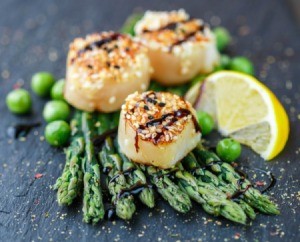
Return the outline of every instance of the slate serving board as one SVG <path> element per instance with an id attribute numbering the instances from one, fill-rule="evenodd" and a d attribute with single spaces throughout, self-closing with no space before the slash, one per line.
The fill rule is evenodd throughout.
<path id="1" fill-rule="evenodd" d="M 0 4 L 0 169 L 0 241 L 114 241 L 234 241 L 300 241 L 299 223 L 300 201 L 299 176 L 300 92 L 299 78 L 300 74 L 300 44 L 299 24 L 299 3 L 295 1 L 262 1 L 258 0 L 246 1 L 219 1 L 215 0 L 199 1 L 137 1 L 107 0 L 103 1 L 89 0 L 84 1 L 76 0 L 72 1 L 2 0 Z M 57 206 L 56 195 L 50 188 L 62 171 L 64 160 L 63 150 L 51 148 L 43 139 L 44 124 L 30 133 L 26 140 L 10 140 L 5 133 L 10 124 L 42 120 L 41 111 L 46 101 L 32 95 L 34 101 L 32 114 L 28 116 L 18 117 L 9 113 L 5 105 L 5 95 L 16 85 L 22 85 L 29 90 L 31 75 L 37 71 L 46 70 L 52 72 L 59 78 L 64 77 L 66 55 L 69 42 L 74 38 L 96 31 L 109 30 L 117 30 L 134 9 L 172 10 L 173 9 L 184 8 L 193 16 L 202 18 L 213 26 L 221 24 L 230 30 L 235 39 L 227 51 L 230 55 L 246 55 L 255 63 L 257 76 L 272 89 L 284 105 L 289 115 L 291 123 L 291 133 L 285 150 L 272 162 L 265 162 L 251 151 L 244 149 L 241 161 L 242 166 L 256 167 L 270 171 L 277 177 L 277 184 L 269 193 L 280 205 L 281 215 L 276 217 L 259 215 L 251 226 L 236 225 L 221 218 L 215 218 L 204 213 L 198 205 L 194 204 L 192 211 L 186 215 L 180 215 L 172 210 L 164 201 L 158 199 L 156 208 L 151 210 L 138 205 L 138 211 L 131 222 L 115 221 L 104 221 L 94 226 L 82 223 L 81 204 L 80 199 L 73 205 L 68 208 Z M 212 144 L 216 141 L 215 134 L 209 138 Z M 34 177 L 38 174 L 43 174 L 39 179 Z"/>

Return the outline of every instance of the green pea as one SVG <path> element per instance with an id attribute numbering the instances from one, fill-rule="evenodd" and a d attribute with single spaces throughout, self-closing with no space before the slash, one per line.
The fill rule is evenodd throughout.
<path id="1" fill-rule="evenodd" d="M 213 72 L 215 72 L 220 71 L 226 69 L 221 65 L 214 67 Z"/>
<path id="2" fill-rule="evenodd" d="M 64 96 L 63 93 L 65 84 L 65 80 L 64 79 L 60 79 L 62 80 L 57 81 L 53 86 L 51 90 L 51 98 L 55 100 L 64 100 Z"/>
<path id="3" fill-rule="evenodd" d="M 55 82 L 55 79 L 53 75 L 47 72 L 41 72 L 34 74 L 31 81 L 31 87 L 34 92 L 38 95 L 42 97 L 44 97 L 49 96 L 51 89 Z"/>
<path id="4" fill-rule="evenodd" d="M 214 121 L 211 115 L 203 111 L 197 111 L 197 116 L 198 122 L 200 126 L 201 130 L 201 132 L 203 136 L 208 134 L 213 130 L 214 126 Z"/>
<path id="5" fill-rule="evenodd" d="M 226 138 L 218 142 L 216 150 L 218 155 L 223 161 L 228 162 L 230 163 L 235 161 L 241 154 L 241 150 L 242 150 L 240 143 L 230 138 Z"/>
<path id="6" fill-rule="evenodd" d="M 231 60 L 229 56 L 228 55 L 222 54 L 220 58 L 220 64 L 225 68 L 223 69 L 227 69 L 229 65 Z"/>
<path id="7" fill-rule="evenodd" d="M 13 113 L 19 114 L 23 114 L 28 113 L 31 109 L 31 103 L 32 105 L 31 98 L 29 92 L 23 89 L 17 89 L 12 91 L 7 95 L 6 99 L 6 103 L 9 110 Z"/>
<path id="8" fill-rule="evenodd" d="M 254 67 L 252 63 L 248 58 L 244 57 L 235 57 L 230 61 L 229 68 L 231 70 L 242 72 L 250 75 L 254 75 Z"/>
<path id="9" fill-rule="evenodd" d="M 226 29 L 222 27 L 215 27 L 213 31 L 215 35 L 216 39 L 216 42 L 218 50 L 221 51 L 225 49 L 227 47 L 231 40 L 231 38 L 230 34 L 227 29 Z"/>
<path id="10" fill-rule="evenodd" d="M 217 66 L 214 68 L 214 72 L 222 70 L 228 69 L 228 67 L 230 63 L 230 57 L 228 55 L 222 54 L 220 57 L 220 62 L 219 66 Z"/>
<path id="11" fill-rule="evenodd" d="M 61 146 L 65 145 L 68 141 L 71 133 L 71 131 L 70 127 L 68 123 L 64 121 L 55 121 L 48 124 L 45 129 L 45 137 L 48 143 L 53 146 Z"/>
<path id="12" fill-rule="evenodd" d="M 63 101 L 57 100 L 52 100 L 54 101 L 49 101 L 45 106 L 43 111 L 43 115 L 44 119 L 48 122 L 56 121 L 57 120 L 67 120 L 70 114 L 70 109 L 67 103 Z"/>

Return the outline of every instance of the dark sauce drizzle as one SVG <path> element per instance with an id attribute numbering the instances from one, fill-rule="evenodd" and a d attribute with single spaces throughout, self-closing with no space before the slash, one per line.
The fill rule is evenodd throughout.
<path id="1" fill-rule="evenodd" d="M 117 127 L 115 128 L 108 130 L 102 134 L 94 137 L 92 141 L 94 146 L 97 152 L 98 151 L 102 148 L 102 145 L 105 140 L 108 136 L 110 136 L 114 137 L 117 133 L 118 128 Z"/>
<path id="2" fill-rule="evenodd" d="M 112 220 L 115 218 L 116 214 L 115 208 L 112 207 L 108 208 L 105 212 L 105 218 L 111 221 Z"/>
<path id="3" fill-rule="evenodd" d="M 130 168 L 122 172 L 120 172 L 111 178 L 109 182 L 110 183 L 114 182 L 120 175 L 128 176 L 129 175 L 134 171 L 134 168 Z"/>
<path id="4" fill-rule="evenodd" d="M 168 117 L 172 117 L 170 121 L 165 125 L 163 127 L 164 130 L 167 130 L 169 126 L 173 125 L 175 122 L 189 115 L 192 115 L 192 119 L 196 132 L 200 132 L 200 128 L 198 123 L 196 119 L 192 113 L 191 114 L 190 110 L 181 108 L 173 112 L 162 115 L 160 118 L 150 120 L 144 125 L 140 125 L 136 132 L 135 141 L 135 146 L 137 153 L 139 149 L 138 142 L 138 133 L 140 133 L 145 129 L 154 126 L 161 125 Z M 153 140 L 155 145 L 157 145 L 162 135 L 163 136 L 164 135 L 163 131 L 159 133 L 157 133 L 157 134 Z M 156 103 L 153 104 L 155 104 L 158 102 L 156 101 L 155 100 Z"/>
<path id="5" fill-rule="evenodd" d="M 104 167 L 102 170 L 104 174 L 107 174 L 105 175 L 109 174 L 109 172 L 113 169 L 110 167 Z"/>
<path id="6" fill-rule="evenodd" d="M 177 167 L 173 169 L 168 171 L 168 173 L 163 173 L 155 175 L 154 179 L 157 181 L 158 180 L 164 177 L 167 177 L 173 180 L 174 178 L 175 180 L 175 174 L 178 170 L 179 172 L 179 167 L 178 169 Z"/>
<path id="7" fill-rule="evenodd" d="M 247 185 L 245 189 L 241 189 L 241 187 L 243 183 L 247 177 L 247 173 L 246 175 L 243 171 L 236 169 L 235 170 L 241 177 L 242 178 L 238 179 L 237 184 L 239 188 L 238 190 L 231 195 L 230 195 L 226 198 L 233 200 L 237 200 L 252 186 L 251 184 Z M 217 161 L 213 161 L 207 164 L 203 167 L 200 168 L 205 169 L 203 170 L 207 169 L 211 170 L 211 167 L 214 165 L 221 165 L 223 162 L 220 160 L 215 160 Z M 194 168 L 192 172 L 195 173 L 195 172 L 197 169 L 198 168 Z"/>
<path id="8" fill-rule="evenodd" d="M 187 23 L 191 21 L 193 21 L 196 19 L 192 18 L 191 19 L 183 20 L 175 22 L 171 22 L 160 28 L 155 30 L 144 29 L 143 32 L 143 33 L 160 32 L 164 30 L 172 30 L 172 31 L 176 30 L 176 29 L 180 24 Z"/>
<path id="9" fill-rule="evenodd" d="M 171 52 L 175 46 L 180 45 L 185 42 L 187 41 L 198 33 L 198 31 L 202 31 L 201 32 L 203 31 L 205 26 L 203 25 L 201 25 L 197 30 L 188 34 L 182 39 L 179 40 L 175 42 L 171 45 L 169 47 L 169 52 Z"/>
<path id="10" fill-rule="evenodd" d="M 79 55 L 87 51 L 90 51 L 94 49 L 98 49 L 102 47 L 104 45 L 108 43 L 116 40 L 123 35 L 119 34 L 120 33 L 113 33 L 112 35 L 97 41 L 91 43 L 86 46 L 82 49 L 78 51 L 78 55 Z"/>
<path id="11" fill-rule="evenodd" d="M 156 30 L 143 29 L 143 33 L 159 32 L 165 30 L 170 30 L 175 31 L 179 24 L 184 23 L 186 23 L 195 20 L 195 19 L 191 18 L 193 19 L 184 20 L 176 22 L 171 22 L 164 26 Z M 187 41 L 192 37 L 196 35 L 198 31 L 203 32 L 205 28 L 205 24 L 203 24 L 199 26 L 197 30 L 188 34 L 182 39 L 179 40 L 175 42 L 170 46 L 169 47 L 169 52 L 171 52 L 174 47 L 183 43 Z"/>
<path id="12" fill-rule="evenodd" d="M 147 184 L 144 184 L 140 182 L 139 182 L 134 185 L 128 188 L 120 190 L 120 191 L 117 196 L 119 199 L 127 196 L 133 195 L 137 195 L 141 192 L 146 188 L 151 187 Z"/>
<path id="13" fill-rule="evenodd" d="M 234 200 L 238 200 L 241 196 L 243 196 L 245 192 L 247 192 L 248 189 L 252 187 L 252 185 L 248 184 L 250 185 L 247 185 L 245 189 L 240 189 L 235 192 L 235 193 L 228 197 L 228 199 Z"/>
<path id="14" fill-rule="evenodd" d="M 263 194 L 271 190 L 275 185 L 277 181 L 277 180 L 274 175 L 273 173 L 269 173 L 269 176 L 271 181 L 267 187 L 260 192 Z"/>
<path id="15" fill-rule="evenodd" d="M 107 37 L 100 40 L 95 41 L 89 44 L 82 49 L 77 52 L 77 57 L 76 57 L 71 60 L 72 64 L 74 62 L 76 58 L 82 54 L 87 51 L 92 51 L 94 49 L 98 49 L 105 45 L 106 44 L 116 40 L 124 35 L 117 33 L 113 33 L 112 35 Z M 108 52 L 108 53 L 112 51 L 112 49 L 104 48 L 103 48 L 104 50 Z M 90 66 L 89 68 L 91 69 Z M 117 49 L 117 46 L 116 47 Z"/>
<path id="16" fill-rule="evenodd" d="M 248 175 L 243 171 L 239 169 L 235 168 L 235 170 L 241 177 L 248 178 Z"/>
<path id="17" fill-rule="evenodd" d="M 243 166 L 246 168 L 250 170 L 255 170 L 267 175 L 269 178 L 270 182 L 267 186 L 267 187 L 260 191 L 263 194 L 269 191 L 276 185 L 277 181 L 277 180 L 273 173 L 267 171 L 262 169 L 256 168 L 251 168 L 247 166 Z"/>
<path id="18" fill-rule="evenodd" d="M 7 130 L 7 135 L 11 138 L 17 139 L 18 138 L 22 137 L 26 137 L 32 129 L 41 125 L 40 121 L 35 123 L 27 124 L 19 124 L 12 126 L 8 127 Z"/>

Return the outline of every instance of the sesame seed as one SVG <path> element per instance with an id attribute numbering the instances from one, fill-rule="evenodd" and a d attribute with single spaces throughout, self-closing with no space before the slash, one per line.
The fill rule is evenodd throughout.
<path id="1" fill-rule="evenodd" d="M 193 122 L 192 117 L 189 110 L 190 110 L 191 106 L 178 96 L 170 93 L 158 92 L 160 93 L 150 92 L 145 92 L 141 94 L 135 93 L 127 98 L 123 108 L 126 113 L 126 119 L 130 121 L 138 131 L 139 129 L 138 136 L 145 140 L 149 140 L 156 144 L 160 142 L 167 142 L 178 139 L 176 138 L 182 131 L 188 122 Z M 179 110 L 187 110 L 186 114 L 183 114 L 182 111 L 176 112 Z M 154 138 L 158 136 L 158 140 Z"/>
<path id="2" fill-rule="evenodd" d="M 113 96 L 109 98 L 109 103 L 111 104 L 115 102 L 116 101 L 116 97 L 114 96 Z"/>

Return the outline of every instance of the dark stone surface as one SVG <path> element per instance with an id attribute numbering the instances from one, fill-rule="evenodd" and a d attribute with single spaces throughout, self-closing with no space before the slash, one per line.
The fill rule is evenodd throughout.
<path id="1" fill-rule="evenodd" d="M 0 5 L 0 123 L 0 241 L 62 241 L 66 240 L 91 241 L 110 241 L 114 240 L 129 241 L 185 241 L 189 240 L 212 241 L 231 241 L 239 237 L 239 241 L 300 241 L 299 228 L 300 195 L 299 188 L 299 179 L 300 87 L 299 83 L 300 69 L 300 37 L 296 19 L 292 14 L 300 12 L 286 1 L 263 1 L 259 0 L 245 1 L 158 1 L 120 1 L 75 1 L 1 0 Z M 94 226 L 82 223 L 81 206 L 80 201 L 68 208 L 60 208 L 56 202 L 56 194 L 49 188 L 60 174 L 64 163 L 63 150 L 51 148 L 42 138 L 44 125 L 31 132 L 26 141 L 10 141 L 6 134 L 7 127 L 14 123 L 42 120 L 41 111 L 45 101 L 32 94 L 34 101 L 32 114 L 28 116 L 18 117 L 9 113 L 5 105 L 5 95 L 17 83 L 24 83 L 25 88 L 29 89 L 32 74 L 38 71 L 45 70 L 52 72 L 59 78 L 64 76 L 66 55 L 69 42 L 74 38 L 95 31 L 118 29 L 129 14 L 137 7 L 144 9 L 167 10 L 184 8 L 193 16 L 202 18 L 214 26 L 220 24 L 227 27 L 234 36 L 234 40 L 229 49 L 230 55 L 247 55 L 255 64 L 257 76 L 270 87 L 279 98 L 288 112 L 291 123 L 291 134 L 285 150 L 271 162 L 265 162 L 252 152 L 245 149 L 241 161 L 242 165 L 270 170 L 277 176 L 279 182 L 269 194 L 280 204 L 281 216 L 258 215 L 252 226 L 241 226 L 228 222 L 221 218 L 214 218 L 204 213 L 198 205 L 194 204 L 192 211 L 186 215 L 180 215 L 170 209 L 166 203 L 159 200 L 156 208 L 152 210 L 139 206 L 138 212 L 130 223 L 118 220 L 114 222 L 105 221 Z M 34 179 L 37 173 L 44 174 L 40 179 Z"/>

